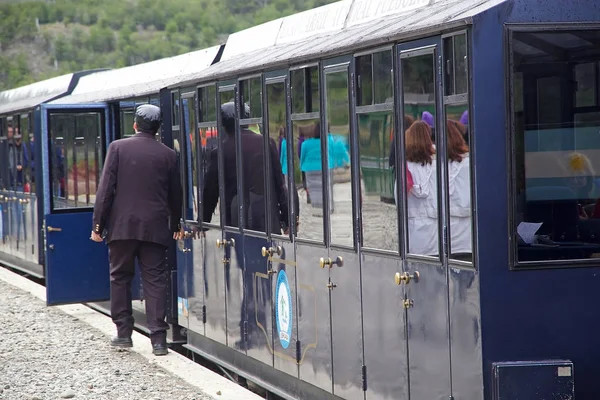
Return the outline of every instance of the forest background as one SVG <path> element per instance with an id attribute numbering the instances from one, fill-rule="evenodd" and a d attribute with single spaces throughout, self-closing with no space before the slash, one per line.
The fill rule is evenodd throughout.
<path id="1" fill-rule="evenodd" d="M 43 0 L 39 1 L 5 1 L 0 3 L 0 91 L 72 72 L 98 68 L 118 68 L 181 54 L 223 43 L 230 34 L 264 22 L 330 3 L 337 0 Z"/>

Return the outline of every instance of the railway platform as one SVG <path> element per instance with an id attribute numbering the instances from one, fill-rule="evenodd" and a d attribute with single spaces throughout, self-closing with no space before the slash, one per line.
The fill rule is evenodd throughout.
<path id="1" fill-rule="evenodd" d="M 129 351 L 118 351 L 110 347 L 109 340 L 114 333 L 114 327 L 110 318 L 83 305 L 47 307 L 45 303 L 45 288 L 22 276 L 0 267 L 0 399 L 12 400 L 83 399 L 156 400 L 161 399 L 194 400 L 208 400 L 219 399 L 244 400 L 261 399 L 257 395 L 204 367 L 173 351 L 163 357 L 153 357 L 149 338 L 134 331 L 133 337 L 134 347 Z"/>

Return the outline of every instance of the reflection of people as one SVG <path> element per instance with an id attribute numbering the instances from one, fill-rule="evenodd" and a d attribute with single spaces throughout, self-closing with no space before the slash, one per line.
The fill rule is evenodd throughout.
<path id="1" fill-rule="evenodd" d="M 395 135 L 392 135 L 392 137 L 390 145 L 389 164 L 393 171 L 394 181 L 394 196 L 396 205 L 398 204 L 397 193 L 397 183 L 396 176 L 397 172 L 396 163 L 397 163 L 396 156 L 396 152 Z M 404 115 L 404 132 L 406 132 L 414 122 L 414 118 L 409 115 Z M 411 188 L 413 183 L 411 174 L 408 168 L 406 172 L 407 178 L 407 193 Z"/>
<path id="2" fill-rule="evenodd" d="M 22 143 L 22 137 L 20 133 L 13 134 L 13 127 L 8 127 L 8 154 L 9 162 L 10 184 L 11 189 L 22 192 L 24 184 L 24 151 Z"/>
<path id="3" fill-rule="evenodd" d="M 171 238 L 180 239 L 184 236 L 180 223 L 183 195 L 175 152 L 154 139 L 161 123 L 161 110 L 156 106 L 145 104 L 136 109 L 134 128 L 136 135 L 115 141 L 110 144 L 96 197 L 93 220 L 92 241 L 101 242 L 104 229 L 108 231 L 107 240 L 109 249 L 111 292 L 111 314 L 119 335 L 110 342 L 114 347 L 132 347 L 131 336 L 134 324 L 131 300 L 131 283 L 134 276 L 134 261 L 137 256 L 139 262 L 146 304 L 147 322 L 155 355 L 167 355 L 165 312 L 167 301 L 168 266 L 166 260 L 167 249 Z"/>
<path id="4" fill-rule="evenodd" d="M 462 134 L 459 130 L 455 121 L 447 120 L 447 127 L 448 180 L 450 211 L 451 255 L 468 254 L 472 253 L 471 209 L 470 194 L 469 149 Z"/>
<path id="5" fill-rule="evenodd" d="M 413 178 L 413 185 L 407 197 L 409 244 L 409 252 L 413 254 L 438 255 L 438 221 L 436 176 L 435 149 L 431 137 L 431 129 L 425 121 L 417 121 L 405 132 L 405 143 L 407 167 Z"/>
<path id="6" fill-rule="evenodd" d="M 282 228 L 286 232 L 289 226 L 288 201 L 282 173 L 282 169 L 274 140 L 269 137 L 269 147 L 272 166 L 271 171 L 272 179 L 269 187 L 265 188 L 264 175 L 264 150 L 263 143 L 264 137 L 256 134 L 244 127 L 241 131 L 242 160 L 244 175 L 244 191 L 243 195 L 244 203 L 244 224 L 245 228 L 266 233 L 265 214 L 266 190 L 270 190 L 272 194 L 269 209 L 272 220 L 277 222 L 272 228 L 278 235 Z M 224 104 L 221 108 L 222 124 L 227 136 L 223 142 L 223 153 L 225 169 L 225 188 L 226 226 L 238 226 L 238 201 L 237 184 L 235 132 L 235 108 L 233 102 Z M 211 152 L 208 169 L 204 180 L 203 199 L 203 218 L 205 222 L 210 222 L 219 198 L 217 149 Z"/>

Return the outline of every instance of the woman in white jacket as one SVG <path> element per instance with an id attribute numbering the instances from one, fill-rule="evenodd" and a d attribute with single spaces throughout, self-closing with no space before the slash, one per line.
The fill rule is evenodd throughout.
<path id="1" fill-rule="evenodd" d="M 458 121 L 448 120 L 447 125 L 448 182 L 450 215 L 451 257 L 455 259 L 462 259 L 461 255 L 466 255 L 469 260 L 472 252 L 472 244 L 470 182 L 470 168 L 469 149 L 461 132 L 462 127 Z"/>
<path id="2" fill-rule="evenodd" d="M 435 256 L 439 254 L 438 239 L 438 211 L 435 148 L 432 141 L 431 129 L 425 121 L 417 121 L 405 132 L 405 151 L 408 171 L 412 174 L 413 184 L 407 197 L 408 225 L 408 236 L 409 253 L 414 254 Z"/>

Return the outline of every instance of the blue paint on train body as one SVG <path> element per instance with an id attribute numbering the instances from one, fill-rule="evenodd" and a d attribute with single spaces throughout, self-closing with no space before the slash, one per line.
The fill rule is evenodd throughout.
<path id="1" fill-rule="evenodd" d="M 600 370 L 596 361 L 600 356 L 600 349 L 593 345 L 600 334 L 600 321 L 593 305 L 600 303 L 599 279 L 600 267 L 570 268 L 567 261 L 562 268 L 515 271 L 510 269 L 510 253 L 512 249 L 507 241 L 511 229 L 507 215 L 511 198 L 509 194 L 509 158 L 506 152 L 490 149 L 508 149 L 507 136 L 509 129 L 507 92 L 505 86 L 509 71 L 505 69 L 505 24 L 565 23 L 581 23 L 600 20 L 600 3 L 594 0 L 584 0 L 576 2 L 515 0 L 504 3 L 475 17 L 473 23 L 473 86 L 475 147 L 476 151 L 476 179 L 478 242 L 483 343 L 483 362 L 486 399 L 492 399 L 492 364 L 499 361 L 520 360 L 568 359 L 573 361 L 577 372 L 575 389 L 577 398 L 594 398 L 600 391 L 600 382 L 596 378 Z"/>

